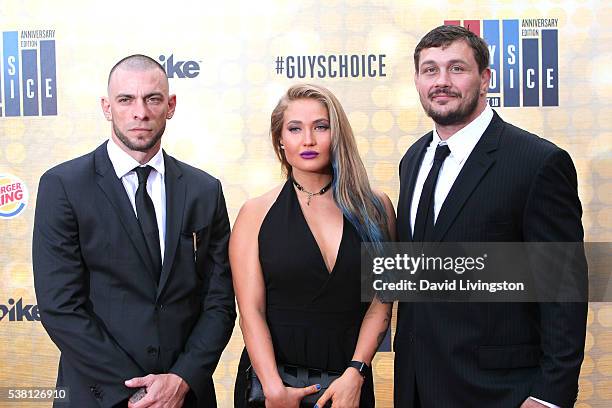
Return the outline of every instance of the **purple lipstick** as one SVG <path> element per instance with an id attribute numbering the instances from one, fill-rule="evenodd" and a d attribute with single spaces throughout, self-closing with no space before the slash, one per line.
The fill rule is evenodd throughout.
<path id="1" fill-rule="evenodd" d="M 313 159 L 315 158 L 320 154 L 314 151 L 305 151 L 300 153 L 300 156 L 305 159 Z"/>

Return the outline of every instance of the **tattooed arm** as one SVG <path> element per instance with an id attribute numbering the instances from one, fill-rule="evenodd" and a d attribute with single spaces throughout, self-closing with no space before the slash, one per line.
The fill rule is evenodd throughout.
<path id="1" fill-rule="evenodd" d="M 352 360 L 363 362 L 370 366 L 375 353 L 386 335 L 387 329 L 391 321 L 392 311 L 392 303 L 382 303 L 376 296 L 368 308 L 362 322 L 356 347 Z M 317 402 L 316 406 L 323 407 L 331 398 L 333 406 L 346 407 L 360 407 L 360 392 L 364 379 L 356 368 L 348 367 L 340 378 L 333 382 L 328 389 Z M 390 240 L 395 240 L 395 215 L 393 207 L 387 195 L 383 193 L 376 193 L 385 207 Z"/>
<path id="2" fill-rule="evenodd" d="M 364 362 L 371 367 L 372 360 L 380 344 L 384 338 L 391 320 L 392 312 L 392 303 L 382 303 L 376 296 L 368 308 L 362 322 L 356 348 L 352 360 Z M 334 406 L 355 408 L 360 406 L 361 388 L 364 382 L 364 379 L 356 368 L 352 367 L 348 367 L 344 372 L 341 377 L 334 381 L 328 389 L 317 402 L 315 406 L 322 407 L 331 399 Z"/>
<path id="3" fill-rule="evenodd" d="M 371 304 L 363 320 L 361 327 L 357 345 L 353 356 L 353 360 L 365 362 L 366 364 L 370 365 L 376 351 L 384 339 L 391 321 L 392 311 L 392 303 L 382 303 L 376 296 Z M 396 218 L 393 206 L 390 200 L 386 194 L 382 192 L 376 192 L 385 209 L 387 220 L 387 225 L 390 241 L 395 241 L 396 237 Z"/>
<path id="4" fill-rule="evenodd" d="M 385 337 L 389 325 L 391 320 L 392 312 L 392 303 L 382 303 L 378 298 L 374 298 L 363 320 L 360 331 L 358 342 L 353 356 L 353 360 L 365 362 L 366 364 L 370 365 L 376 351 Z"/>

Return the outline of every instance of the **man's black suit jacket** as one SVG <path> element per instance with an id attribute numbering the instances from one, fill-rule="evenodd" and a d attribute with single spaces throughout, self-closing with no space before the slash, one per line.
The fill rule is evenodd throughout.
<path id="1" fill-rule="evenodd" d="M 577 381 L 583 356 L 587 307 L 586 303 L 400 303 L 394 345 L 395 353 L 395 407 L 413 407 L 416 383 L 422 407 L 518 407 L 529 395 L 563 407 L 573 406 L 577 393 Z M 584 239 L 581 218 L 582 211 L 577 192 L 577 176 L 571 159 L 567 153 L 553 144 L 505 122 L 495 113 L 490 124 L 467 160 L 443 204 L 435 225 L 433 242 L 580 242 Z M 432 139 L 431 131 L 409 148 L 400 165 L 400 191 L 397 228 L 399 241 L 411 241 L 410 206 L 416 178 L 426 149 Z M 586 261 L 583 257 L 579 261 L 581 278 L 587 280 Z"/>
<path id="2" fill-rule="evenodd" d="M 178 161 L 164 153 L 166 201 L 166 233 L 164 261 L 159 285 L 155 280 L 142 233 L 126 192 L 109 159 L 105 143 L 89 154 L 62 164 L 46 172 L 41 178 L 38 191 L 33 238 L 33 263 L 35 286 L 42 324 L 61 352 L 57 385 L 69 387 L 70 407 L 110 407 L 125 400 L 136 390 L 124 387 L 124 380 L 152 373 L 176 373 L 190 385 L 185 407 L 215 407 L 216 401 L 212 375 L 232 332 L 236 314 L 227 250 L 230 227 L 220 182 L 204 172 Z M 197 241 L 197 255 L 192 242 L 195 232 Z"/>

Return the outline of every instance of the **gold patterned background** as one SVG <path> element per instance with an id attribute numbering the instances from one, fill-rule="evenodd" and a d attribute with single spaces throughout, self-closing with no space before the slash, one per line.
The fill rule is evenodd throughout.
<path id="1" fill-rule="evenodd" d="M 25 182 L 30 193 L 27 209 L 14 219 L 0 219 L 0 304 L 7 305 L 8 299 L 23 299 L 24 304 L 35 304 L 31 259 L 31 237 L 38 178 L 50 166 L 91 151 L 109 136 L 109 127 L 99 108 L 99 97 L 105 94 L 108 70 L 119 58 L 134 53 L 145 53 L 155 58 L 160 55 L 199 62 L 200 72 L 196 78 L 170 79 L 171 91 L 177 94 L 177 110 L 164 135 L 164 148 L 171 154 L 218 177 L 222 180 L 232 223 L 242 203 L 281 182 L 280 169 L 271 148 L 268 132 L 270 112 L 284 90 L 297 81 L 275 73 L 275 58 L 288 55 L 357 54 L 385 54 L 385 77 L 308 79 L 330 88 L 344 104 L 355 133 L 373 185 L 385 191 L 396 204 L 398 193 L 397 165 L 406 148 L 433 126 L 422 110 L 413 84 L 412 52 L 421 35 L 448 19 L 494 19 L 559 18 L 560 107 L 498 108 L 503 119 L 547 138 L 570 152 L 578 170 L 587 241 L 610 241 L 612 236 L 612 79 L 612 4 L 604 0 L 498 1 L 430 0 L 426 2 L 378 0 L 236 1 L 211 2 L 193 1 L 164 2 L 146 1 L 69 1 L 1 0 L 0 5 L 0 31 L 54 29 L 56 42 L 58 116 L 0 118 L 0 173 L 11 173 Z M 38 322 L 11 322 L 6 318 L 0 321 L 0 387 L 54 385 L 58 352 Z M 586 355 L 580 378 L 579 408 L 612 406 L 612 303 L 591 303 L 589 309 Z M 237 326 L 214 377 L 220 407 L 232 407 L 233 384 L 243 339 Z M 391 407 L 393 353 L 378 354 L 374 366 L 378 406 Z"/>

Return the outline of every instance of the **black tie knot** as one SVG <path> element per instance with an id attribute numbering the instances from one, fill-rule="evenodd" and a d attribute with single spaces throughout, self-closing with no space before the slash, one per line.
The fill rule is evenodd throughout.
<path id="1" fill-rule="evenodd" d="M 152 169 L 152 167 L 147 165 L 147 166 L 142 167 L 141 165 L 133 169 L 137 173 L 139 185 L 141 184 L 145 184 L 146 185 L 148 177 Z"/>
<path id="2" fill-rule="evenodd" d="M 439 144 L 436 149 L 434 159 L 435 162 L 443 162 L 448 155 L 450 154 L 450 150 L 447 144 Z"/>

